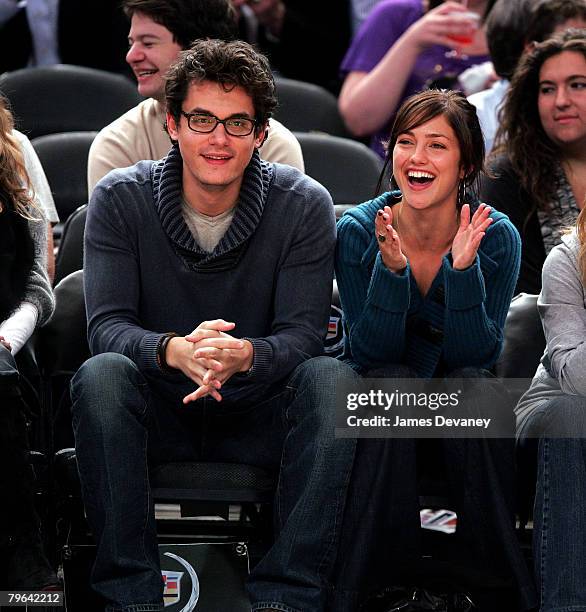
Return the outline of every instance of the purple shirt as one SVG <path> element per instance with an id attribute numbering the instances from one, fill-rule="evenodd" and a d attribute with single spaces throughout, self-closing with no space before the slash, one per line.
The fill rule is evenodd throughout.
<path id="1" fill-rule="evenodd" d="M 353 71 L 368 72 L 375 68 L 389 50 L 406 30 L 424 14 L 422 0 L 382 0 L 371 12 L 354 39 L 341 65 L 343 75 Z M 457 58 L 446 58 L 445 53 L 450 50 L 444 46 L 433 45 L 420 54 L 402 93 L 399 104 L 411 95 L 427 88 L 434 80 L 455 77 L 468 67 L 491 59 L 486 55 Z M 383 157 L 385 153 L 381 143 L 388 139 L 394 114 L 387 124 L 372 137 L 371 147 Z"/>

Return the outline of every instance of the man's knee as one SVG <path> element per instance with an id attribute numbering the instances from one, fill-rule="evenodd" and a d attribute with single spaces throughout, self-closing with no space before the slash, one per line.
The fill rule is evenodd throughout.
<path id="1" fill-rule="evenodd" d="M 103 353 L 90 358 L 78 370 L 71 382 L 72 411 L 75 418 L 87 413 L 94 414 L 101 414 L 100 407 L 108 406 L 107 412 L 111 413 L 115 411 L 116 406 L 121 404 L 123 399 L 131 397 L 136 393 L 140 393 L 140 388 L 146 384 L 136 365 L 129 359 L 121 354 L 113 353 Z"/>

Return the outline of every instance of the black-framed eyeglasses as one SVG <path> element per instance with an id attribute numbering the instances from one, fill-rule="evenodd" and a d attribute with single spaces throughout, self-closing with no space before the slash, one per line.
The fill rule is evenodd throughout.
<path id="1" fill-rule="evenodd" d="M 181 114 L 187 119 L 189 129 L 198 133 L 210 133 L 214 131 L 219 124 L 222 124 L 229 135 L 238 137 L 247 136 L 252 133 L 257 123 L 255 119 L 243 117 L 232 117 L 222 120 L 212 114 L 200 113 L 187 113 L 181 110 Z"/>

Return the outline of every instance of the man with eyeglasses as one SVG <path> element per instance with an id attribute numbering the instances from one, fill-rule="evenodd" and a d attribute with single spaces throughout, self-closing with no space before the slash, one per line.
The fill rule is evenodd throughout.
<path id="1" fill-rule="evenodd" d="M 125 0 L 122 4 L 126 16 L 130 19 L 129 44 L 126 60 L 137 80 L 138 92 L 147 99 L 125 113 L 100 131 L 91 146 L 88 159 L 88 193 L 91 193 L 96 183 L 112 169 L 130 166 L 143 159 L 159 159 L 167 154 L 171 145 L 163 127 L 165 119 L 165 74 L 182 49 L 189 47 L 196 40 L 206 38 L 232 40 L 237 37 L 237 28 L 234 11 L 229 0 Z M 262 159 L 291 165 L 303 171 L 304 166 L 301 148 L 293 133 L 275 119 L 271 117 L 265 142 L 259 151 Z"/>
<path id="2" fill-rule="evenodd" d="M 106 609 L 126 612 L 163 610 L 162 585 L 147 468 L 162 462 L 197 460 L 247 463 L 271 470 L 276 480 L 274 545 L 252 571 L 248 586 L 252 609 L 309 612 L 326 610 L 326 588 L 334 559 L 356 441 L 334 438 L 335 387 L 339 379 L 356 376 L 346 364 L 321 355 L 329 313 L 335 239 L 335 219 L 331 198 L 323 187 L 293 167 L 261 161 L 258 151 L 277 98 L 267 59 L 246 43 L 211 40 L 196 42 L 171 69 L 166 86 L 167 128 L 174 145 L 163 161 L 143 161 L 130 168 L 113 171 L 96 186 L 89 205 L 85 237 L 85 285 L 90 346 L 93 354 L 72 380 L 73 418 L 79 471 L 86 512 L 99 546 L 92 575 L 93 588 L 108 602 Z"/>

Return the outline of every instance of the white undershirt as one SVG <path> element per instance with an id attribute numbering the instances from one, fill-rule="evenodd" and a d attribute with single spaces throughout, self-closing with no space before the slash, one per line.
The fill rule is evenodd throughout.
<path id="1" fill-rule="evenodd" d="M 27 302 L 22 302 L 18 309 L 7 319 L 0 324 L 0 336 L 2 336 L 10 343 L 12 355 L 15 355 L 22 347 L 30 337 L 35 329 L 38 316 L 37 308 L 31 303 Z"/>
<path id="2" fill-rule="evenodd" d="M 235 207 L 228 210 L 216 216 L 209 216 L 201 213 L 195 210 L 182 198 L 182 211 L 184 219 L 195 240 L 202 249 L 207 252 L 212 252 L 220 241 L 224 235 L 231 223 L 235 212 Z"/>

